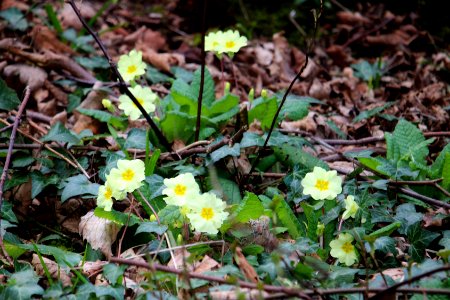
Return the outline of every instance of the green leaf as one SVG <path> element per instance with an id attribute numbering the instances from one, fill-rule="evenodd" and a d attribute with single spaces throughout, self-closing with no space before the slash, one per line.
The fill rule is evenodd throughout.
<path id="1" fill-rule="evenodd" d="M 41 254 L 47 255 L 51 255 L 55 258 L 56 262 L 62 266 L 67 267 L 73 267 L 78 265 L 82 258 L 79 254 L 61 249 L 57 247 L 44 245 L 30 244 L 17 244 L 18 247 L 34 252 L 36 247 Z"/>
<path id="2" fill-rule="evenodd" d="M 161 127 L 165 137 L 166 137 L 169 142 L 173 142 L 176 138 L 184 141 L 190 140 L 188 139 L 193 136 L 194 132 L 194 123 L 190 119 L 188 114 L 180 112 L 175 111 L 171 111 L 165 114 L 165 118 L 161 122 Z"/>
<path id="3" fill-rule="evenodd" d="M 178 206 L 169 205 L 161 209 L 158 213 L 159 217 L 162 223 L 166 224 L 170 224 L 176 227 L 180 226 L 183 222 L 183 218 L 180 212 L 180 210 Z"/>
<path id="4" fill-rule="evenodd" d="M 409 203 L 405 203 L 398 206 L 396 210 L 396 214 L 394 218 L 395 220 L 400 222 L 401 226 L 398 230 L 401 234 L 405 234 L 409 227 L 423 220 L 423 214 L 421 213 L 417 213 L 414 205 Z"/>
<path id="5" fill-rule="evenodd" d="M 395 102 L 389 102 L 381 106 L 361 112 L 360 114 L 353 119 L 352 123 L 356 123 L 363 120 L 367 119 L 374 116 L 378 114 L 387 108 L 388 108 L 395 104 Z"/>
<path id="6" fill-rule="evenodd" d="M 151 233 L 155 233 L 159 235 L 162 235 L 166 231 L 168 227 L 165 225 L 160 225 L 156 222 L 142 222 L 138 227 L 135 233 L 135 235 L 142 232 Z"/>
<path id="7" fill-rule="evenodd" d="M 202 114 L 204 113 L 206 116 L 211 117 L 222 115 L 221 116 L 230 111 L 235 111 L 239 112 L 239 97 L 233 94 L 227 94 L 222 97 L 222 98 L 215 101 L 211 103 L 209 107 L 207 106 L 203 108 L 202 109 Z"/>
<path id="8" fill-rule="evenodd" d="M 231 156 L 236 157 L 240 156 L 240 145 L 239 143 L 235 143 L 232 148 L 231 146 L 225 145 L 218 149 L 214 151 L 210 154 L 212 161 L 212 162 L 216 162 L 227 156 Z"/>
<path id="9" fill-rule="evenodd" d="M 94 215 L 100 218 L 106 219 L 122 226 L 128 224 L 128 226 L 132 226 L 141 223 L 140 219 L 135 215 L 133 214 L 124 213 L 112 210 L 110 211 L 106 211 L 101 208 L 97 207 L 94 211 Z"/>
<path id="10" fill-rule="evenodd" d="M 259 218 L 264 212 L 264 208 L 259 198 L 254 194 L 247 191 L 242 201 L 238 206 L 235 211 L 235 217 L 234 219 L 236 222 L 245 223 L 251 220 L 251 219 L 255 220 Z"/>
<path id="11" fill-rule="evenodd" d="M 31 182 L 32 184 L 31 197 L 34 198 L 41 193 L 43 189 L 47 186 L 51 184 L 56 184 L 58 183 L 60 179 L 58 175 L 54 174 L 50 176 L 47 176 L 37 171 L 33 171 L 31 174 Z"/>
<path id="12" fill-rule="evenodd" d="M 0 17 L 4 19 L 8 22 L 8 27 L 14 30 L 25 31 L 28 27 L 29 25 L 27 21 L 25 16 L 23 14 L 18 8 L 14 7 L 11 7 L 6 10 L 0 11 Z"/>
<path id="13" fill-rule="evenodd" d="M 294 240 L 302 236 L 301 231 L 301 227 L 300 223 L 297 218 L 294 214 L 291 209 L 282 196 L 278 195 L 275 195 L 272 201 L 272 206 L 276 209 L 274 209 L 277 215 L 283 226 L 287 228 L 290 235 Z"/>
<path id="14" fill-rule="evenodd" d="M 42 295 L 44 292 L 43 288 L 38 284 L 39 278 L 31 269 L 25 269 L 25 270 L 17 272 L 11 275 L 7 283 L 6 287 L 3 291 L 1 299 L 25 300 L 32 299 L 32 295 Z"/>
<path id="15" fill-rule="evenodd" d="M 408 252 L 412 257 L 415 262 L 421 262 L 424 258 L 425 253 L 425 249 L 433 240 L 437 238 L 440 234 L 436 233 L 426 230 L 422 229 L 421 224 L 418 222 L 408 228 L 407 233 L 407 237 L 411 244 Z"/>
<path id="16" fill-rule="evenodd" d="M 442 177 L 443 179 L 441 183 L 441 186 L 448 191 L 450 191 L 450 153 L 446 153 L 445 156 L 445 158 L 442 169 Z"/>
<path id="17" fill-rule="evenodd" d="M 7 253 L 14 259 L 16 259 L 26 252 L 26 250 L 25 250 L 13 243 L 7 242 L 9 241 L 4 240 L 4 246 Z"/>
<path id="18" fill-rule="evenodd" d="M 100 185 L 96 183 L 92 183 L 83 175 L 81 174 L 68 178 L 61 195 L 61 201 L 63 202 L 72 197 L 82 195 L 89 195 L 93 197 L 97 197 L 98 193 L 98 189 Z"/>
<path id="19" fill-rule="evenodd" d="M 426 140 L 425 139 L 421 131 L 415 126 L 409 122 L 402 119 L 397 125 L 392 135 L 392 143 L 395 145 L 388 145 L 388 151 L 388 155 L 391 154 L 391 157 L 387 158 L 396 161 L 405 156 L 410 156 L 413 161 L 423 164 L 426 164 L 426 157 L 428 154 L 428 150 L 427 145 L 422 143 Z M 392 151 L 389 148 L 390 147 L 395 147 Z M 418 144 L 421 147 L 417 147 Z M 392 153 L 394 156 L 392 157 Z"/>
<path id="20" fill-rule="evenodd" d="M 307 222 L 307 237 L 312 240 L 317 240 L 317 227 L 321 213 L 320 210 L 318 210 L 313 206 L 310 205 L 304 201 L 300 203 L 300 204 L 303 209 Z"/>
<path id="21" fill-rule="evenodd" d="M 174 101 L 180 105 L 181 107 L 186 106 L 187 108 L 187 113 L 192 116 L 196 115 L 197 109 L 197 100 L 198 94 L 196 95 L 192 88 L 187 83 L 182 80 L 176 80 L 173 84 L 171 90 L 171 95 Z"/>
<path id="22" fill-rule="evenodd" d="M 248 113 L 248 124 L 250 124 L 256 119 L 260 121 L 262 130 L 268 130 L 270 127 L 273 119 L 275 115 L 278 108 L 277 103 L 277 96 L 272 97 L 267 99 L 261 97 L 256 99 L 252 102 L 252 106 Z"/>
<path id="23" fill-rule="evenodd" d="M 214 101 L 215 99 L 215 95 L 214 82 L 212 77 L 207 67 L 204 70 L 204 84 L 203 93 L 202 106 L 210 107 Z M 198 68 L 194 73 L 194 75 L 193 80 L 191 84 L 191 88 L 192 92 L 196 95 L 195 99 L 198 99 L 199 92 L 200 88 L 201 72 L 201 68 Z"/>
<path id="24" fill-rule="evenodd" d="M 379 251 L 383 253 L 391 253 L 395 255 L 397 253 L 396 246 L 396 240 L 390 237 L 386 236 L 383 236 L 376 239 L 373 244 L 374 250 Z"/>
<path id="25" fill-rule="evenodd" d="M 120 130 L 126 129 L 127 125 L 127 118 L 125 117 L 119 117 L 115 116 L 108 112 L 100 110 L 92 109 L 77 108 L 76 110 L 81 113 L 85 115 L 89 116 L 102 122 L 108 123 Z"/>
<path id="26" fill-rule="evenodd" d="M 274 147 L 274 151 L 279 161 L 292 167 L 295 165 L 303 166 L 311 170 L 316 166 L 323 168 L 327 171 L 329 169 L 328 165 L 324 162 L 310 154 L 296 147 L 286 144 L 280 147 Z"/>
<path id="27" fill-rule="evenodd" d="M 96 69 L 109 69 L 110 65 L 107 59 L 102 56 L 84 57 L 86 56 L 79 56 L 74 58 L 74 60 L 84 67 L 91 70 Z"/>
<path id="28" fill-rule="evenodd" d="M 364 238 L 365 240 L 373 243 L 375 240 L 379 238 L 384 236 L 388 236 L 393 232 L 399 228 L 401 227 L 401 222 L 394 222 L 375 231 L 368 235 L 364 236 Z"/>
<path id="29" fill-rule="evenodd" d="M 3 237 L 5 236 L 6 230 L 6 229 L 10 228 L 17 227 L 17 225 L 13 224 L 6 220 L 0 220 L 0 236 Z"/>
<path id="30" fill-rule="evenodd" d="M 80 139 L 66 128 L 64 126 L 61 122 L 57 122 L 57 123 L 53 125 L 47 134 L 41 138 L 41 141 L 46 142 L 50 141 L 54 141 L 64 143 L 68 143 L 68 146 L 74 145 L 79 143 Z"/>
<path id="31" fill-rule="evenodd" d="M 240 192 L 239 186 L 235 183 L 237 182 L 222 177 L 218 177 L 218 180 L 221 188 L 223 192 L 223 199 L 229 204 L 237 204 L 241 202 L 242 198 Z"/>
<path id="32" fill-rule="evenodd" d="M 433 179 L 440 178 L 442 173 L 442 171 L 446 156 L 447 153 L 450 153 L 450 143 L 448 143 L 440 153 L 431 167 L 429 172 L 429 176 Z"/>
<path id="33" fill-rule="evenodd" d="M 31 156 L 27 156 L 23 157 L 18 157 L 13 160 L 13 168 L 17 168 L 26 167 L 30 165 L 35 162 L 35 159 Z"/>
<path id="34" fill-rule="evenodd" d="M 147 70 L 145 75 L 148 80 L 152 83 L 154 84 L 158 83 L 171 82 L 174 80 L 172 78 L 159 71 L 155 68 L 151 66 L 147 66 Z"/>
<path id="35" fill-rule="evenodd" d="M 125 148 L 146 149 L 147 136 L 147 132 L 143 129 L 137 128 L 132 128 L 128 133 L 125 143 Z"/>
<path id="36" fill-rule="evenodd" d="M 264 252 L 264 247 L 263 247 L 259 245 L 246 245 L 242 250 L 243 252 L 246 256 L 251 255 L 256 255 L 260 254 Z"/>
<path id="37" fill-rule="evenodd" d="M 110 263 L 103 266 L 103 273 L 104 275 L 112 285 L 121 284 L 122 284 L 123 274 L 125 270 L 128 267 L 125 265 L 118 265 Z"/>
<path id="38" fill-rule="evenodd" d="M 20 101 L 15 91 L 7 86 L 5 80 L 4 82 L 2 78 L 0 78 L 0 110 L 3 110 L 10 111 L 16 108 L 17 108 L 20 103 Z"/>

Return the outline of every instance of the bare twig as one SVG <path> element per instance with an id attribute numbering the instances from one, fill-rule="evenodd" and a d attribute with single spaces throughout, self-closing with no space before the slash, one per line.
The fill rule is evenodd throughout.
<path id="1" fill-rule="evenodd" d="M 23 99 L 18 111 L 15 121 L 14 121 L 11 133 L 8 150 L 5 162 L 2 173 L 0 179 L 0 225 L 2 216 L 1 210 L 3 201 L 3 190 L 4 184 L 6 180 L 7 173 L 11 160 L 16 133 L 23 113 L 30 96 L 30 87 L 26 86 Z M 11 265 L 14 261 L 9 256 L 4 247 L 3 241 L 3 237 L 0 233 L 0 246 L 3 253 Z"/>
<path id="2" fill-rule="evenodd" d="M 406 195 L 422 201 L 428 204 L 430 204 L 438 207 L 442 207 L 448 209 L 450 209 L 450 203 L 448 203 L 432 198 L 425 196 L 414 191 L 409 189 L 403 188 L 398 188 L 398 190 L 402 193 Z"/>
<path id="3" fill-rule="evenodd" d="M 280 292 L 290 296 L 294 296 L 303 299 L 312 299 L 302 291 L 298 289 L 280 286 L 266 285 L 252 283 L 240 280 L 235 281 L 231 281 L 226 279 L 222 277 L 206 275 L 198 273 L 193 272 L 189 272 L 189 277 L 193 278 L 206 280 L 212 282 L 217 282 L 223 284 L 236 284 L 241 287 L 245 288 L 256 289 L 260 289 L 264 290 L 268 292 Z M 179 275 L 185 275 L 185 271 L 154 263 L 155 264 L 150 264 L 136 260 L 119 258 L 115 257 L 109 257 L 110 262 L 129 265 L 132 265 L 145 268 L 154 271 L 159 271 L 166 272 Z"/>
<path id="4" fill-rule="evenodd" d="M 109 55 L 104 45 L 96 33 L 94 32 L 81 15 L 80 11 L 73 0 L 69 0 L 67 1 L 72 8 L 84 27 L 94 39 L 100 48 L 103 54 L 108 61 L 111 69 L 113 73 L 119 81 L 120 83 L 119 87 L 121 91 L 127 95 L 141 112 L 163 146 L 169 150 L 171 149 L 171 145 L 162 133 L 156 124 L 128 88 L 126 83 L 118 70 L 116 65 L 112 59 Z"/>

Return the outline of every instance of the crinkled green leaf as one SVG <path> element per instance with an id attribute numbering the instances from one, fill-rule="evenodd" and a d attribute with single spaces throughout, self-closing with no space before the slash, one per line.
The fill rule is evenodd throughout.
<path id="1" fill-rule="evenodd" d="M 61 201 L 63 202 L 72 197 L 82 195 L 89 195 L 95 197 L 98 195 L 99 184 L 90 182 L 84 175 L 81 174 L 68 178 L 61 195 Z"/>
<path id="2" fill-rule="evenodd" d="M 207 67 L 204 70 L 204 84 L 203 91 L 202 106 L 210 107 L 213 103 L 215 99 L 215 87 L 213 79 Z M 193 82 L 192 80 L 191 86 L 192 92 L 196 95 L 195 99 L 198 99 L 199 92 L 200 88 L 201 74 L 201 68 L 198 68 L 194 73 Z"/>
<path id="3" fill-rule="evenodd" d="M 127 118 L 123 117 L 118 117 L 108 112 L 100 110 L 92 109 L 77 108 L 77 111 L 85 115 L 89 116 L 98 120 L 102 122 L 108 123 L 117 128 L 120 130 L 125 129 L 127 125 Z"/>
<path id="4" fill-rule="evenodd" d="M 236 222 L 245 223 L 251 220 L 251 219 L 255 220 L 259 218 L 264 212 L 264 208 L 259 198 L 254 194 L 247 191 L 244 197 L 238 206 L 235 211 L 235 217 L 234 219 Z"/>
<path id="5" fill-rule="evenodd" d="M 261 122 L 261 128 L 264 130 L 268 130 L 270 127 L 273 119 L 275 115 L 278 108 L 277 103 L 277 97 L 276 96 L 269 98 L 262 98 L 262 97 L 255 99 L 252 103 L 251 109 L 248 112 L 248 124 L 250 124 L 256 119 Z"/>
<path id="6" fill-rule="evenodd" d="M 273 199 L 273 206 L 276 213 L 283 226 L 287 228 L 291 238 L 296 239 L 302 237 L 301 231 L 301 227 L 300 223 L 297 218 L 292 211 L 290 207 L 283 197 L 279 195 L 275 195 Z"/>

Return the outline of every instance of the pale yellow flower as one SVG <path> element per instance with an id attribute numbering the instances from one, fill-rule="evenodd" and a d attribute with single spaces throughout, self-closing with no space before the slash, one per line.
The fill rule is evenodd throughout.
<path id="1" fill-rule="evenodd" d="M 359 208 L 359 206 L 354 200 L 354 196 L 350 195 L 344 200 L 345 202 L 345 210 L 342 216 L 342 219 L 345 220 L 351 217 L 354 219 Z"/>
<path id="2" fill-rule="evenodd" d="M 219 31 L 217 32 L 211 32 L 207 35 L 205 37 L 205 51 L 219 52 L 221 43 L 221 38 L 223 34 L 223 32 Z"/>
<path id="3" fill-rule="evenodd" d="M 128 192 L 132 192 L 141 186 L 142 182 L 145 178 L 145 166 L 143 161 L 138 159 L 134 160 L 119 160 L 117 163 L 117 168 L 113 168 L 110 173 L 107 177 L 107 182 L 116 190 Z"/>
<path id="4" fill-rule="evenodd" d="M 228 30 L 228 31 L 221 33 L 223 34 L 219 37 L 221 42 L 218 49 L 218 53 L 226 53 L 230 55 L 231 55 L 238 52 L 241 48 L 247 45 L 247 39 L 245 36 L 241 36 L 238 31 Z"/>
<path id="5" fill-rule="evenodd" d="M 192 212 L 186 214 L 196 231 L 203 232 L 210 234 L 217 234 L 218 230 L 222 225 L 224 221 L 229 214 L 223 210 L 226 208 L 226 203 L 220 199 L 215 195 L 211 193 L 206 193 L 199 195 L 194 201 L 190 201 L 188 205 Z"/>
<path id="6" fill-rule="evenodd" d="M 173 178 L 168 179 L 164 179 L 164 185 L 167 187 L 161 193 L 168 196 L 163 199 L 169 205 L 174 205 L 182 207 L 193 201 L 196 201 L 200 193 L 200 189 L 192 173 L 185 173 L 177 176 Z"/>
<path id="7" fill-rule="evenodd" d="M 332 200 L 336 198 L 336 196 L 342 192 L 342 180 L 337 174 L 335 170 L 331 171 L 327 171 L 319 167 L 314 167 L 313 172 L 307 173 L 301 182 L 301 184 L 303 187 L 303 194 L 307 195 L 311 195 L 312 198 L 316 200 L 324 200 L 322 199 Z"/>
<path id="8" fill-rule="evenodd" d="M 97 206 L 101 207 L 106 211 L 111 211 L 112 206 L 113 202 L 112 198 L 114 198 L 117 200 L 121 200 L 125 198 L 126 194 L 127 193 L 113 188 L 109 182 L 107 181 L 105 184 L 99 187 L 98 195 L 97 200 Z"/>
<path id="9" fill-rule="evenodd" d="M 338 236 L 338 239 L 334 240 L 330 242 L 331 251 L 330 252 L 331 256 L 338 259 L 340 263 L 344 264 L 349 267 L 359 260 L 358 259 L 355 247 L 352 243 L 354 239 L 353 236 L 347 233 L 343 233 Z"/>
<path id="10" fill-rule="evenodd" d="M 118 68 L 119 72 L 125 81 L 128 82 L 135 79 L 138 76 L 145 74 L 146 64 L 142 60 L 142 51 L 137 51 L 133 49 L 128 55 L 124 55 L 120 56 L 118 63 Z"/>
<path id="11" fill-rule="evenodd" d="M 147 113 L 155 111 L 155 107 L 154 103 L 157 99 L 157 95 L 148 87 L 143 87 L 139 85 L 135 85 L 137 86 L 130 88 L 130 91 L 135 97 Z M 133 102 L 127 95 L 121 95 L 119 98 L 119 108 L 123 110 L 126 115 L 130 117 L 131 120 L 137 120 L 142 114 L 138 108 Z"/>

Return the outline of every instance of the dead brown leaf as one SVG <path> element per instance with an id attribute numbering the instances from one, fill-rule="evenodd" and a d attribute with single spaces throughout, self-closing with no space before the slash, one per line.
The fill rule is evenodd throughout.
<path id="1" fill-rule="evenodd" d="M 255 270 L 250 264 L 242 252 L 242 250 L 240 247 L 236 247 L 235 252 L 234 258 L 236 262 L 236 263 L 243 274 L 248 280 L 254 283 L 258 283 L 259 281 L 258 275 Z"/>
<path id="2" fill-rule="evenodd" d="M 67 271 L 60 267 L 60 265 L 54 261 L 49 259 L 45 257 L 41 257 L 48 271 L 53 279 L 60 280 L 62 283 L 64 287 L 70 286 L 72 285 L 71 278 L 71 277 Z M 37 274 L 40 276 L 45 276 L 44 268 L 42 265 L 38 255 L 33 253 L 32 264 L 35 269 Z"/>
<path id="3" fill-rule="evenodd" d="M 33 92 L 42 87 L 47 78 L 47 72 L 40 68 L 27 65 L 23 64 L 13 64 L 5 67 L 3 72 L 6 77 L 13 77 L 18 76 L 20 82 L 24 85 L 28 85 L 31 91 Z"/>
<path id="4" fill-rule="evenodd" d="M 74 114 L 76 121 L 73 127 L 73 131 L 78 133 L 86 129 L 91 130 L 95 134 L 99 133 L 101 124 L 99 121 L 90 117 L 79 113 L 75 111 Z M 88 95 L 83 101 L 78 108 L 91 109 L 102 109 L 102 100 L 108 96 L 106 92 L 97 88 L 101 86 L 96 84 Z"/>
<path id="5" fill-rule="evenodd" d="M 151 48 L 147 48 L 142 45 L 140 46 L 138 45 L 135 47 L 143 52 L 143 60 L 147 62 L 156 68 L 160 70 L 165 72 L 170 73 L 170 69 L 171 65 L 182 66 L 185 64 L 184 56 L 176 53 L 158 53 Z"/>
<path id="6" fill-rule="evenodd" d="M 72 55 L 76 53 L 71 47 L 58 40 L 56 33 L 46 26 L 42 25 L 37 25 L 33 27 L 33 28 L 30 34 L 33 40 L 34 48 L 40 51 L 47 50 L 51 51 L 55 53 L 66 54 L 70 54 Z"/>
<path id="7" fill-rule="evenodd" d="M 64 28 L 73 28 L 79 30 L 83 28 L 83 26 L 70 5 L 66 3 L 61 10 L 58 15 L 61 23 Z M 88 1 L 75 1 L 80 12 L 83 18 L 87 20 L 91 19 L 95 15 L 97 11 L 92 5 L 92 3 Z"/>

